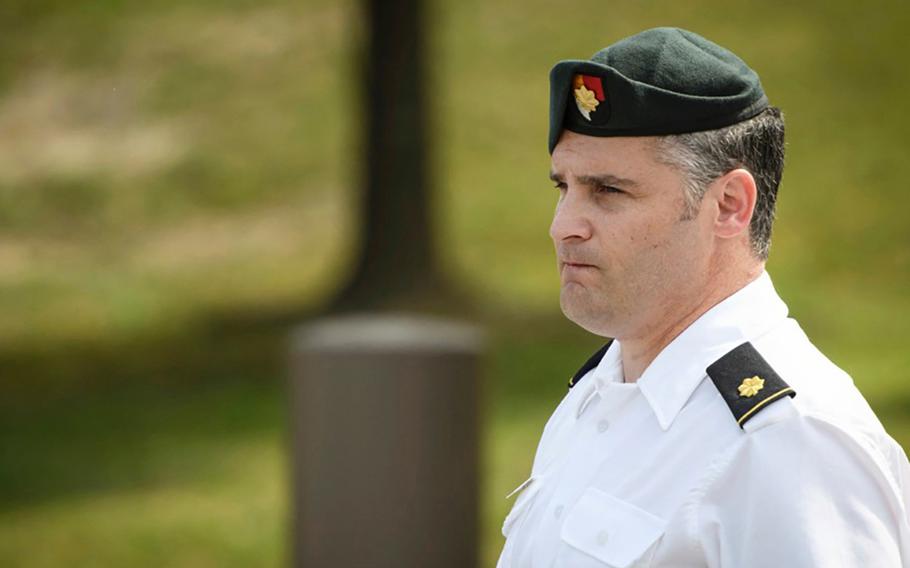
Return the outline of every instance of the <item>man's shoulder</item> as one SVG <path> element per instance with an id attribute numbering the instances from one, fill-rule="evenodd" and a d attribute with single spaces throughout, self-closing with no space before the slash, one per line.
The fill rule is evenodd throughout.
<path id="1" fill-rule="evenodd" d="M 842 535 L 833 544 L 819 540 L 819 546 L 848 546 L 857 525 L 868 531 L 873 526 L 880 528 L 877 547 L 906 535 L 907 505 L 910 501 L 910 465 L 903 450 L 886 432 L 849 375 L 812 344 L 796 323 L 789 319 L 785 325 L 750 341 L 751 346 L 795 396 L 785 396 L 762 408 L 717 456 L 694 494 L 693 510 L 712 511 L 703 518 L 722 518 L 732 525 L 748 510 L 751 524 L 765 523 L 766 534 L 776 534 L 779 544 L 789 542 L 791 550 L 800 551 L 815 537 L 817 526 L 825 526 Z"/>
<path id="2" fill-rule="evenodd" d="M 834 363 L 813 344 L 795 321 L 788 320 L 775 330 L 736 347 L 708 367 L 708 374 L 728 407 L 725 411 L 731 425 L 738 426 L 748 435 L 773 425 L 784 423 L 779 429 L 823 428 L 841 432 L 868 445 L 883 447 L 894 444 L 865 398 L 856 387 L 850 375 Z"/>
<path id="3" fill-rule="evenodd" d="M 789 320 L 787 328 L 755 340 L 754 347 L 796 395 L 792 398 L 786 397 L 760 413 L 744 427 L 747 440 L 743 440 L 746 451 L 754 455 L 750 459 L 778 461 L 779 455 L 794 451 L 808 459 L 834 447 L 845 456 L 850 455 L 877 464 L 876 469 L 887 472 L 886 477 L 892 480 L 904 479 L 910 472 L 905 452 L 887 432 L 849 375 L 829 359 L 812 343 L 795 322 Z"/>
<path id="4" fill-rule="evenodd" d="M 796 414 L 813 418 L 840 428 L 876 435 L 884 432 L 883 427 L 864 397 L 856 387 L 851 376 L 833 362 L 813 344 L 795 321 L 789 320 L 778 332 L 768 334 L 754 341 L 755 348 L 782 379 L 796 393 L 791 402 Z"/>

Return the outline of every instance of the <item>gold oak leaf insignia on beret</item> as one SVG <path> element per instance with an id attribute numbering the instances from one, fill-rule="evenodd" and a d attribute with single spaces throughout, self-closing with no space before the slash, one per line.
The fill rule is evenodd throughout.
<path id="1" fill-rule="evenodd" d="M 576 74 L 573 79 L 573 92 L 577 108 L 581 114 L 587 121 L 591 122 L 591 113 L 595 111 L 601 102 L 605 101 L 605 96 L 602 82 L 598 77 Z"/>
<path id="2" fill-rule="evenodd" d="M 599 104 L 593 91 L 588 90 L 584 85 L 582 85 L 574 90 L 575 99 L 579 110 L 586 119 L 590 121 L 590 112 L 594 111 Z"/>
<path id="3" fill-rule="evenodd" d="M 741 397 L 751 397 L 757 394 L 764 386 L 764 380 L 757 375 L 752 377 L 743 379 L 742 383 L 738 386 L 738 391 Z"/>

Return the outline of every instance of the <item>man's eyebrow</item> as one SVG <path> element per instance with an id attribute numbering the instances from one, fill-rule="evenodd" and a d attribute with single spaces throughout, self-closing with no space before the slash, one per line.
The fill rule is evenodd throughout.
<path id="1" fill-rule="evenodd" d="M 576 178 L 578 182 L 584 185 L 604 185 L 630 187 L 637 187 L 638 183 L 633 180 L 619 177 L 611 174 L 595 174 L 591 175 L 583 175 Z M 551 171 L 549 175 L 550 180 L 558 182 L 563 182 L 563 177 L 556 172 Z"/>
<path id="2" fill-rule="evenodd" d="M 576 178 L 579 183 L 590 186 L 605 185 L 610 186 L 633 187 L 637 187 L 638 183 L 633 180 L 619 177 L 609 174 L 596 174 L 594 175 L 583 175 Z"/>

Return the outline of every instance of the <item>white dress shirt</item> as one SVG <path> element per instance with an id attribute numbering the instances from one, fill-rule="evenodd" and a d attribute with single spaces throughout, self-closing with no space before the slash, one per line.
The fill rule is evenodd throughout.
<path id="1" fill-rule="evenodd" d="M 891 567 L 910 566 L 910 527 L 907 508 L 910 498 L 910 466 L 901 447 L 888 435 L 848 375 L 833 364 L 813 346 L 776 293 L 767 272 L 704 314 L 662 350 L 635 384 L 622 382 L 621 342 L 614 341 L 598 365 L 584 376 L 565 396 L 545 426 L 528 480 L 519 489 L 502 529 L 506 541 L 496 568 L 603 567 L 722 567 L 726 568 Z M 795 398 L 783 397 L 758 410 L 741 428 L 705 368 L 743 342 L 749 342 L 796 393 Z"/>

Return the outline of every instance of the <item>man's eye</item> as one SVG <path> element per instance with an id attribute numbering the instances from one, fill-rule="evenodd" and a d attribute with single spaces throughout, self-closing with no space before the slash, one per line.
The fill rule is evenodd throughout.
<path id="1" fill-rule="evenodd" d="M 556 182 L 554 186 L 557 189 L 561 190 L 565 190 L 567 186 L 566 185 L 564 182 Z"/>
<path id="2" fill-rule="evenodd" d="M 613 186 L 605 185 L 600 185 L 595 188 L 596 193 L 608 194 L 611 193 L 624 193 L 622 190 Z"/>

